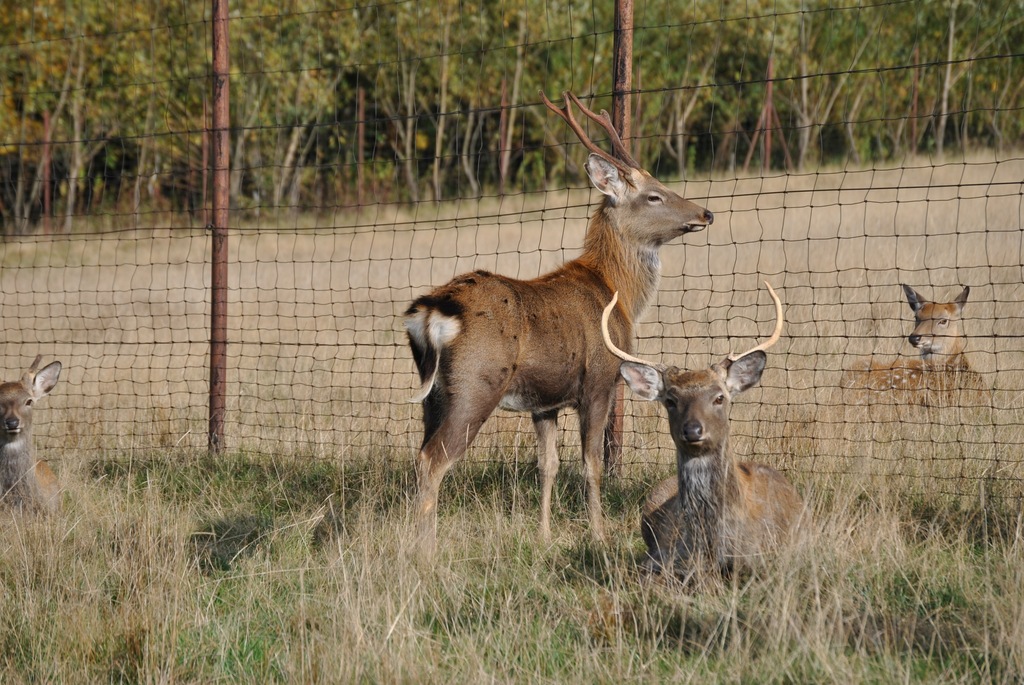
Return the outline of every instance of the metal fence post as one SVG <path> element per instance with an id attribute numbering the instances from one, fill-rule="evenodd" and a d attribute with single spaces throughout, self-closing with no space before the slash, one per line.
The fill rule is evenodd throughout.
<path id="1" fill-rule="evenodd" d="M 612 121 L 625 147 L 630 150 L 630 113 L 632 70 L 633 24 L 633 0 L 616 0 L 614 34 L 613 79 Z M 610 417 L 605 432 L 604 466 L 606 474 L 614 476 L 620 471 L 622 444 L 624 392 L 621 378 L 616 386 L 615 397 Z"/>
<path id="2" fill-rule="evenodd" d="M 224 424 L 226 403 L 227 331 L 227 230 L 229 217 L 229 62 L 228 0 L 213 0 L 213 40 L 213 206 L 211 230 L 211 306 L 209 416 L 209 448 L 211 452 L 220 452 L 224 447 Z"/>

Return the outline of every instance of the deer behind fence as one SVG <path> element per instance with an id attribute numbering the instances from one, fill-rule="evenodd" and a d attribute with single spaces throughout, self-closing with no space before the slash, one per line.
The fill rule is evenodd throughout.
<path id="1" fill-rule="evenodd" d="M 54 362 L 38 370 L 42 356 L 38 356 L 20 381 L 0 383 L 0 414 L 2 421 L 0 428 L 0 501 L 9 506 L 19 509 L 37 509 L 52 511 L 57 510 L 59 490 L 55 475 L 46 462 L 34 456 L 32 437 L 33 406 L 37 401 L 51 392 L 56 385 L 62 367 L 60 362 Z"/>
<path id="2" fill-rule="evenodd" d="M 918 359 L 901 359 L 894 361 L 872 360 L 845 373 L 841 382 L 844 388 L 868 392 L 867 399 L 891 399 L 902 404 L 953 405 L 963 399 L 962 391 L 978 392 L 983 388 L 981 376 L 971 368 L 965 354 L 967 340 L 962 324 L 962 316 L 971 288 L 966 286 L 953 302 L 941 303 L 928 301 L 910 286 L 902 285 L 904 292 L 915 317 L 915 326 L 907 341 L 921 354 Z"/>
<path id="3" fill-rule="evenodd" d="M 407 311 L 405 325 L 422 384 L 413 401 L 423 401 L 424 437 L 416 463 L 417 487 L 414 511 L 421 554 L 428 558 L 435 552 L 437 491 L 446 472 L 461 458 L 486 419 L 498 408 L 531 413 L 538 440 L 538 460 L 542 483 L 540 525 L 541 539 L 549 540 L 552 485 L 560 462 L 555 445 L 557 412 L 570 407 L 579 413 L 590 528 L 596 540 L 604 538 L 600 491 L 604 429 L 613 400 L 618 363 L 604 347 L 598 324 L 603 306 L 615 291 L 622 293 L 610 327 L 619 344 L 631 348 L 634 326 L 658 288 L 660 273 L 659 248 L 669 241 L 712 224 L 713 213 L 677 195 L 649 174 L 627 153 L 606 112 L 597 115 L 585 108 L 573 94 L 566 92 L 564 107 L 558 108 L 541 94 L 546 106 L 565 120 L 590 152 L 586 167 L 592 185 L 605 196 L 589 222 L 582 255 L 548 274 L 532 280 L 519 280 L 482 271 L 466 274 L 415 300 Z M 572 113 L 573 104 L 607 132 L 615 154 L 608 154 L 590 140 Z"/>

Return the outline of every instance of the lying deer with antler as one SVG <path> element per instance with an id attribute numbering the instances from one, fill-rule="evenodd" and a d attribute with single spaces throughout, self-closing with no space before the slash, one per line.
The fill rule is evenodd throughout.
<path id="1" fill-rule="evenodd" d="M 873 361 L 845 373 L 841 381 L 842 387 L 879 393 L 900 393 L 899 401 L 915 404 L 953 404 L 960 390 L 979 390 L 983 387 L 980 375 L 971 368 L 965 355 L 966 339 L 962 326 L 962 314 L 971 289 L 966 286 L 953 302 L 938 303 L 927 300 L 911 287 L 902 285 L 904 292 L 915 317 L 915 326 L 908 338 L 911 345 L 919 351 L 920 359 L 901 359 L 894 362 Z"/>
<path id="2" fill-rule="evenodd" d="M 554 439 L 558 411 L 569 407 L 579 412 L 584 472 L 591 529 L 596 540 L 604 539 L 600 492 L 604 429 L 613 400 L 618 363 L 604 348 L 597 324 L 604 303 L 618 290 L 622 301 L 610 325 L 621 345 L 631 347 L 634 326 L 658 288 L 660 273 L 659 248 L 669 241 L 712 224 L 713 213 L 679 196 L 650 175 L 628 154 L 605 111 L 598 115 L 585 108 L 574 94 L 566 92 L 564 108 L 557 108 L 541 93 L 545 105 L 565 121 L 590 151 L 586 169 L 593 186 L 605 197 L 590 219 L 581 256 L 534 280 L 519 280 L 481 270 L 461 276 L 414 301 L 407 311 L 405 325 L 422 384 L 412 401 L 423 401 L 424 438 L 416 461 L 417 491 L 414 507 L 421 556 L 432 557 L 436 540 L 436 509 L 439 487 L 447 471 L 462 457 L 486 419 L 498 408 L 531 413 L 538 438 L 538 461 L 542 484 L 540 534 L 545 541 L 550 538 L 551 493 L 559 462 Z M 606 131 L 615 154 L 608 154 L 591 141 L 572 113 L 572 104 Z"/>
<path id="3" fill-rule="evenodd" d="M 667 408 L 670 432 L 677 451 L 677 474 L 657 484 L 649 495 L 642 510 L 641 531 L 648 550 L 647 569 L 656 572 L 668 570 L 686 578 L 714 569 L 728 575 L 736 565 L 749 565 L 795 532 L 805 510 L 799 494 L 784 476 L 768 466 L 735 460 L 730 444 L 729 411 L 733 398 L 759 382 L 767 361 L 765 351 L 779 339 L 783 325 L 782 304 L 772 288 L 766 283 L 775 303 L 777 323 L 772 338 L 746 352 L 727 358 L 705 370 L 691 371 L 645 361 L 618 349 L 608 334 L 607 322 L 616 307 L 617 297 L 606 308 L 601 322 L 606 347 L 622 361 L 619 371 L 634 394 L 645 401 L 658 400 Z"/>

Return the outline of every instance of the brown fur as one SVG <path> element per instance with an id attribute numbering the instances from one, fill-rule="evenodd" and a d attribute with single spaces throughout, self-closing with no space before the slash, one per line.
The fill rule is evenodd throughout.
<path id="1" fill-rule="evenodd" d="M 629 176 L 602 156 L 591 154 L 586 167 L 592 182 L 606 197 L 592 216 L 580 257 L 539 278 L 525 281 L 481 271 L 463 275 L 416 300 L 405 313 L 411 348 L 423 384 L 418 395 L 424 406 L 424 437 L 417 461 L 417 496 L 414 508 L 421 554 L 429 559 L 435 547 L 437 494 L 444 475 L 464 454 L 484 422 L 497 407 L 531 413 L 538 438 L 538 459 L 542 482 L 540 532 L 543 539 L 550 539 L 550 493 L 559 462 L 554 442 L 557 413 L 567 407 L 579 412 L 591 529 L 596 539 L 603 537 L 600 491 L 603 431 L 612 404 L 618 362 L 605 348 L 597 322 L 612 293 L 619 290 L 621 302 L 610 325 L 620 345 L 631 347 L 633 327 L 657 289 L 660 276 L 659 248 L 666 242 L 712 223 L 712 213 L 676 195 L 642 169 L 628 169 Z"/>
<path id="2" fill-rule="evenodd" d="M 22 510 L 35 509 L 53 512 L 59 507 L 59 487 L 54 473 L 45 461 L 34 457 L 32 443 L 32 416 L 34 403 L 50 392 L 56 384 L 61 368 L 60 362 L 54 362 L 37 372 L 39 357 L 20 381 L 0 384 L 0 499 L 4 504 Z"/>
<path id="3" fill-rule="evenodd" d="M 666 570 L 687 578 L 714 570 L 728 574 L 734 567 L 754 564 L 795 532 L 806 510 L 797 491 L 781 474 L 766 465 L 735 461 L 729 443 L 729 409 L 733 396 L 759 382 L 766 356 L 757 350 L 734 361 L 727 359 L 703 371 L 684 371 L 674 367 L 660 368 L 632 362 L 622 363 L 622 373 L 633 391 L 642 399 L 659 400 L 668 410 L 670 432 L 677 449 L 677 475 L 657 484 L 644 503 L 640 529 L 648 549 L 646 567 L 655 572 Z"/>
<path id="4" fill-rule="evenodd" d="M 901 359 L 890 362 L 872 360 L 848 371 L 841 380 L 842 387 L 858 391 L 872 391 L 851 396 L 853 401 L 890 398 L 901 404 L 956 405 L 962 398 L 962 391 L 980 391 L 984 387 L 980 375 L 972 369 L 964 353 L 967 339 L 962 327 L 962 313 L 971 289 L 967 286 L 953 302 L 937 303 L 926 300 L 912 288 L 904 284 L 903 288 L 915 318 L 915 326 L 908 339 L 912 346 L 920 352 L 918 359 Z"/>

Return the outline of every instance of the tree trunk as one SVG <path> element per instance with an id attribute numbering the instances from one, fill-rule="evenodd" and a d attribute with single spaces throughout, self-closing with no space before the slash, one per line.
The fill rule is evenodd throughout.
<path id="1" fill-rule="evenodd" d="M 416 65 L 402 62 L 398 76 L 400 84 L 397 104 L 383 96 L 379 102 L 386 116 L 392 123 L 389 129 L 388 143 L 394 151 L 408 187 L 410 201 L 415 202 L 419 201 L 418 184 L 414 155 L 415 149 L 416 103 L 415 99 Z M 382 94 L 387 92 L 387 88 L 382 88 L 377 91 Z"/>
<path id="2" fill-rule="evenodd" d="M 850 107 L 845 118 L 845 130 L 847 137 L 851 158 L 855 165 L 859 166 L 863 162 L 858 150 L 854 133 L 854 126 L 861 106 L 863 101 L 863 97 L 870 82 L 865 80 L 858 90 Z"/>
<path id="3" fill-rule="evenodd" d="M 480 187 L 470 152 L 475 138 L 475 130 L 477 118 L 476 111 L 470 108 L 467 114 L 466 130 L 462 148 L 460 155 L 460 161 L 467 180 L 469 182 L 473 196 L 478 197 L 480 193 Z"/>
<path id="4" fill-rule="evenodd" d="M 308 159 L 311 150 L 317 140 L 316 131 L 316 123 L 314 123 L 309 134 L 305 136 L 306 142 L 293 165 L 289 193 L 289 201 L 290 205 L 293 209 L 293 213 L 298 213 L 300 199 L 300 192 L 302 188 L 302 171 L 304 167 L 304 161 Z M 319 121 L 319 111 L 317 118 Z"/>
<path id="5" fill-rule="evenodd" d="M 433 169 L 433 194 L 435 202 L 440 202 L 442 198 L 442 166 L 444 143 L 444 135 L 447 116 L 447 102 L 449 79 L 449 52 L 450 18 L 446 13 L 442 19 L 443 25 L 441 47 L 440 88 L 434 152 Z"/>
<path id="6" fill-rule="evenodd" d="M 82 149 L 82 137 L 83 123 L 81 114 L 82 102 L 82 83 L 84 76 L 84 59 L 80 57 L 75 90 L 72 100 L 71 108 L 72 122 L 72 161 L 69 169 L 68 188 L 64 226 L 64 233 L 71 233 L 73 226 L 73 220 L 79 182 L 83 174 L 84 164 Z"/>
<path id="7" fill-rule="evenodd" d="M 19 147 L 18 162 L 19 168 L 14 207 L 15 231 L 22 233 L 27 232 L 31 214 L 31 209 L 39 201 L 43 186 L 44 164 L 39 164 L 35 170 L 33 182 L 28 187 L 28 198 L 25 198 L 27 175 L 29 173 Z M 73 75 L 76 55 L 81 59 L 81 45 L 75 45 L 66 69 L 59 99 L 51 114 L 51 123 L 48 135 L 52 135 L 52 129 L 63 114 L 63 110 L 66 105 Z M 25 115 L 22 119 L 21 140 L 25 139 Z M 81 85 L 81 77 L 77 83 Z"/>
<path id="8" fill-rule="evenodd" d="M 410 68 L 405 80 L 406 90 L 406 117 L 403 125 L 404 133 L 403 147 L 404 147 L 403 164 L 411 201 L 419 202 L 419 191 L 415 157 L 416 151 L 415 141 L 416 133 L 416 104 L 415 93 L 416 73 L 414 68 Z"/>
<path id="9" fill-rule="evenodd" d="M 837 100 L 844 89 L 845 85 L 859 60 L 871 42 L 877 37 L 881 22 L 881 20 L 872 31 L 868 32 L 867 36 L 858 49 L 848 69 L 842 75 L 837 86 L 829 98 L 823 111 L 817 111 L 814 118 L 815 122 L 815 127 L 820 127 L 826 123 Z"/>
<path id="10" fill-rule="evenodd" d="M 279 163 L 275 165 L 279 171 L 272 192 L 272 203 L 275 208 L 280 206 L 290 180 L 296 153 L 301 143 L 306 127 L 305 123 L 298 123 L 293 126 L 289 141 L 284 150 L 284 154 Z M 294 94 L 294 108 L 296 119 L 302 120 L 302 99 L 307 72 L 303 71 L 300 75 Z M 278 152 L 281 147 L 277 147 Z"/>
<path id="11" fill-rule="evenodd" d="M 806 12 L 801 12 L 799 27 L 799 49 L 800 53 L 799 62 L 801 79 L 799 84 L 800 98 L 800 105 L 798 109 L 799 128 L 798 133 L 798 150 L 797 167 L 798 171 L 804 171 L 806 158 L 810 143 L 813 120 L 810 114 L 809 91 L 809 73 L 808 62 L 809 40 L 807 33 L 807 25 L 808 21 Z"/>
<path id="12" fill-rule="evenodd" d="M 306 125 L 297 125 L 293 127 L 289 142 L 283 159 L 280 166 L 280 174 L 275 185 L 273 192 L 273 207 L 280 207 L 285 191 L 293 175 L 293 166 L 295 163 L 296 154 L 301 143 L 306 129 Z"/>
<path id="13" fill-rule="evenodd" d="M 244 174 L 246 167 L 244 163 L 247 144 L 246 132 L 254 128 L 260 114 L 260 105 L 264 95 L 259 84 L 255 84 L 251 96 L 243 99 L 250 101 L 251 106 L 244 123 L 236 133 L 235 146 L 230 158 L 232 162 L 230 173 L 229 192 L 229 206 L 238 206 Z"/>
<path id="14" fill-rule="evenodd" d="M 953 0 L 950 5 L 949 13 L 946 63 L 941 94 L 940 109 L 935 131 L 936 151 L 937 156 L 941 159 L 944 152 L 944 140 L 948 116 L 948 102 L 952 84 L 952 64 L 956 23 L 956 12 L 959 0 Z"/>
<path id="15" fill-rule="evenodd" d="M 144 129 L 143 133 L 144 137 L 140 142 L 140 147 L 139 158 L 133 192 L 133 221 L 136 228 L 138 227 L 139 223 L 141 207 L 141 187 L 144 170 L 148 161 L 149 146 L 147 143 L 152 140 L 150 135 L 151 131 L 153 112 L 153 98 L 151 94 L 147 107 Z"/>
<path id="16" fill-rule="evenodd" d="M 527 19 L 524 11 L 520 11 L 519 18 L 519 33 L 516 51 L 516 63 L 514 71 L 511 98 L 509 104 L 507 126 L 499 146 L 500 153 L 499 160 L 499 175 L 502 193 L 507 181 L 511 158 L 511 147 L 514 134 L 514 117 L 511 113 L 519 100 L 519 94 L 523 65 L 524 49 L 527 37 Z"/>

